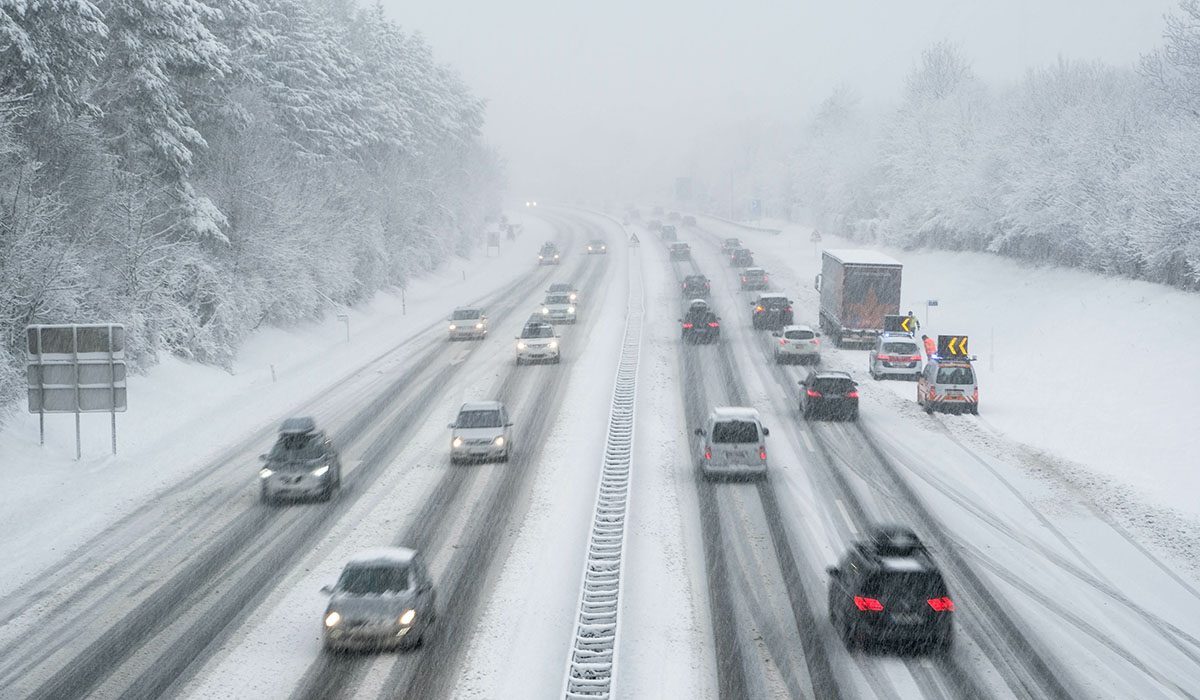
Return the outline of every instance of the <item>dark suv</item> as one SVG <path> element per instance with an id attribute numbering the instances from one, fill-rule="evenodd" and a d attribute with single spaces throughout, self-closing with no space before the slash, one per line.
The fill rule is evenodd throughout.
<path id="1" fill-rule="evenodd" d="M 858 406 L 859 399 L 858 386 L 848 373 L 839 371 L 819 371 L 810 374 L 800 382 L 799 409 L 805 419 L 825 417 L 836 419 L 857 420 L 859 411 Z"/>
<path id="2" fill-rule="evenodd" d="M 709 280 L 705 275 L 699 274 L 686 276 L 682 284 L 682 293 L 684 297 L 688 299 L 709 297 L 711 288 L 711 284 Z"/>
<path id="3" fill-rule="evenodd" d="M 558 265 L 560 262 L 560 253 L 557 248 L 553 243 L 545 243 L 542 247 L 538 255 L 539 265 Z"/>
<path id="4" fill-rule="evenodd" d="M 752 315 L 752 325 L 755 330 L 779 330 L 786 326 L 793 324 L 794 316 L 791 300 L 782 294 L 760 294 L 757 299 L 751 304 L 754 308 Z"/>
<path id="5" fill-rule="evenodd" d="M 920 540 L 909 528 L 898 526 L 877 526 L 868 531 L 866 540 L 854 543 L 838 564 L 827 569 L 830 577 L 828 605 L 830 620 L 849 649 L 871 642 L 897 644 L 900 651 L 922 650 L 947 651 L 952 644 L 954 603 L 937 566 Z"/>
<path id="6" fill-rule="evenodd" d="M 673 242 L 677 240 L 677 230 L 675 225 L 662 225 L 660 231 L 660 235 L 663 241 L 668 242 Z"/>
<path id="7" fill-rule="evenodd" d="M 765 290 L 769 288 L 769 275 L 765 270 L 759 267 L 751 267 L 744 270 L 740 276 L 740 286 L 743 291 L 752 290 Z"/>
<path id="8" fill-rule="evenodd" d="M 754 259 L 751 251 L 744 248 L 739 248 L 730 252 L 729 257 L 731 267 L 750 267 L 754 265 Z"/>
<path id="9" fill-rule="evenodd" d="M 669 260 L 686 260 L 690 259 L 690 246 L 686 243 L 671 243 L 669 250 Z"/>
<path id="10" fill-rule="evenodd" d="M 323 431 L 318 430 L 312 417 L 297 417 L 285 420 L 281 426 L 277 440 L 269 453 L 259 456 L 264 465 L 260 468 L 260 498 L 265 503 L 272 503 L 279 498 L 317 497 L 328 501 L 340 486 L 341 468 L 340 457 L 332 442 Z"/>
<path id="11" fill-rule="evenodd" d="M 681 339 L 686 343 L 713 343 L 718 341 L 720 337 L 720 328 L 719 319 L 704 300 L 697 299 L 691 302 L 685 316 L 680 320 L 681 326 Z"/>

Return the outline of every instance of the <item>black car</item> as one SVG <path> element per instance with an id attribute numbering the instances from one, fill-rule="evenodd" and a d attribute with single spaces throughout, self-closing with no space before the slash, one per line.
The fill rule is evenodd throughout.
<path id="1" fill-rule="evenodd" d="M 751 251 L 744 248 L 738 248 L 729 253 L 730 267 L 750 267 L 754 265 L 754 259 Z"/>
<path id="2" fill-rule="evenodd" d="M 594 239 L 588 242 L 586 249 L 587 254 L 607 254 L 607 247 L 606 242 L 600 239 Z"/>
<path id="3" fill-rule="evenodd" d="M 561 255 L 556 246 L 552 243 L 545 243 L 542 247 L 538 255 L 539 265 L 556 265 L 560 264 Z"/>
<path id="4" fill-rule="evenodd" d="M 764 269 L 757 267 L 751 267 L 744 270 L 740 276 L 740 287 L 743 291 L 752 290 L 765 290 L 769 288 L 769 275 Z"/>
<path id="5" fill-rule="evenodd" d="M 683 296 L 688 299 L 701 298 L 707 298 L 710 294 L 711 288 L 711 284 L 708 278 L 704 275 L 700 274 L 686 276 L 681 286 Z"/>
<path id="6" fill-rule="evenodd" d="M 328 501 L 340 486 L 341 478 L 341 466 L 340 457 L 332 442 L 323 431 L 319 430 L 312 417 L 297 417 L 285 420 L 280 428 L 278 437 L 270 452 L 260 456 L 263 464 L 259 471 L 261 500 L 265 503 L 271 503 L 281 498 L 315 497 Z"/>
<path id="7" fill-rule="evenodd" d="M 753 328 L 757 330 L 779 330 L 788 325 L 792 325 L 794 316 L 791 300 L 782 294 L 759 294 L 758 299 L 753 302 L 752 321 Z"/>
<path id="8" fill-rule="evenodd" d="M 684 318 L 680 319 L 681 325 L 681 339 L 686 343 L 712 343 L 718 341 L 720 336 L 720 327 L 719 318 L 703 300 L 695 300 L 689 306 Z"/>
<path id="9" fill-rule="evenodd" d="M 743 247 L 739 238 L 727 238 L 722 241 L 721 248 L 722 252 L 727 255 L 731 254 L 735 250 Z"/>
<path id="10" fill-rule="evenodd" d="M 806 419 L 825 417 L 836 419 L 857 420 L 859 411 L 858 405 L 859 399 L 858 386 L 848 373 L 839 371 L 821 371 L 812 373 L 800 382 L 799 410 Z"/>
<path id="11" fill-rule="evenodd" d="M 677 230 L 675 225 L 662 225 L 660 231 L 660 235 L 663 241 L 672 242 L 677 240 Z"/>
<path id="12" fill-rule="evenodd" d="M 669 254 L 669 260 L 686 260 L 690 259 L 690 246 L 686 243 L 674 243 L 670 245 Z"/>
<path id="13" fill-rule="evenodd" d="M 828 605 L 830 620 L 849 649 L 872 642 L 898 644 L 900 651 L 921 650 L 947 651 L 952 644 L 954 604 L 938 567 L 916 534 L 904 526 L 877 526 L 868 531 L 866 540 L 855 543 L 838 564 L 827 569 L 830 576 Z"/>

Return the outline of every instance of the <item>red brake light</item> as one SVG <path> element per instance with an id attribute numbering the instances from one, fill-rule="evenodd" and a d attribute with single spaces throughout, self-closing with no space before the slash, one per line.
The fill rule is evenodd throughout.
<path id="1" fill-rule="evenodd" d="M 765 451 L 765 446 L 760 446 L 760 450 L 759 454 L 760 460 L 766 460 L 767 458 L 766 449 Z"/>
<path id="2" fill-rule="evenodd" d="M 689 329 L 693 328 L 693 324 L 689 322 L 686 322 L 682 324 L 684 329 Z"/>
<path id="3" fill-rule="evenodd" d="M 788 312 L 792 312 L 792 306 L 788 305 L 790 306 L 785 307 L 784 311 Z"/>
<path id="4" fill-rule="evenodd" d="M 883 611 L 883 604 L 878 600 L 873 598 L 858 596 L 854 596 L 854 602 L 857 608 L 861 611 Z"/>
<path id="5" fill-rule="evenodd" d="M 934 610 L 938 612 L 954 611 L 955 609 L 952 599 L 948 597 L 942 597 L 938 598 L 932 598 L 927 601 L 930 607 Z"/>
<path id="6" fill-rule="evenodd" d="M 979 399 L 979 395 L 977 387 L 973 392 L 973 400 L 977 403 Z"/>
<path id="7" fill-rule="evenodd" d="M 719 326 L 718 322 L 709 322 L 708 325 L 711 328 L 715 328 Z"/>
<path id="8" fill-rule="evenodd" d="M 787 344 L 787 339 L 785 338 L 780 338 L 779 342 L 780 344 L 781 345 L 786 346 Z"/>
<path id="9" fill-rule="evenodd" d="M 742 277 L 741 275 L 741 281 L 744 282 L 745 282 L 747 278 L 743 275 Z"/>
<path id="10" fill-rule="evenodd" d="M 859 398 L 859 392 L 856 390 L 852 390 L 846 394 L 847 399 L 848 398 L 852 398 L 857 399 Z"/>
<path id="11" fill-rule="evenodd" d="M 810 397 L 817 398 L 822 397 L 822 393 L 818 391 L 814 390 L 810 388 L 806 390 L 806 394 Z"/>
<path id="12" fill-rule="evenodd" d="M 711 460 L 711 449 L 706 449 L 705 454 L 705 459 L 707 460 Z"/>
<path id="13" fill-rule="evenodd" d="M 920 355 L 914 355 L 907 358 L 907 360 L 911 362 L 919 362 L 921 358 Z"/>

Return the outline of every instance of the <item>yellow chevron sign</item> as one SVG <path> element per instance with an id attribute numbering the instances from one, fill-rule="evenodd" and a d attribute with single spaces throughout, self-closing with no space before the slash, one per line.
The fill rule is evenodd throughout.
<path id="1" fill-rule="evenodd" d="M 955 336 L 939 335 L 937 344 L 938 348 L 938 355 L 942 357 L 953 358 L 961 358 L 969 355 L 967 336 Z"/>
<path id="2" fill-rule="evenodd" d="M 901 328 L 906 332 L 912 333 L 916 331 L 912 326 L 913 317 L 905 316 L 901 323 Z"/>

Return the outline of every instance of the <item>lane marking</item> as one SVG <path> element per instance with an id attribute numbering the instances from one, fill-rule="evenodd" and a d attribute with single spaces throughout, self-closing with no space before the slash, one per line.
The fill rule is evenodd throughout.
<path id="1" fill-rule="evenodd" d="M 860 534 L 859 533 L 849 514 L 845 504 L 841 498 L 837 498 L 835 501 L 838 508 L 852 535 L 856 537 Z"/>
<path id="2" fill-rule="evenodd" d="M 806 430 L 801 430 L 800 433 L 803 441 L 807 449 L 811 452 L 815 453 L 815 448 Z"/>

